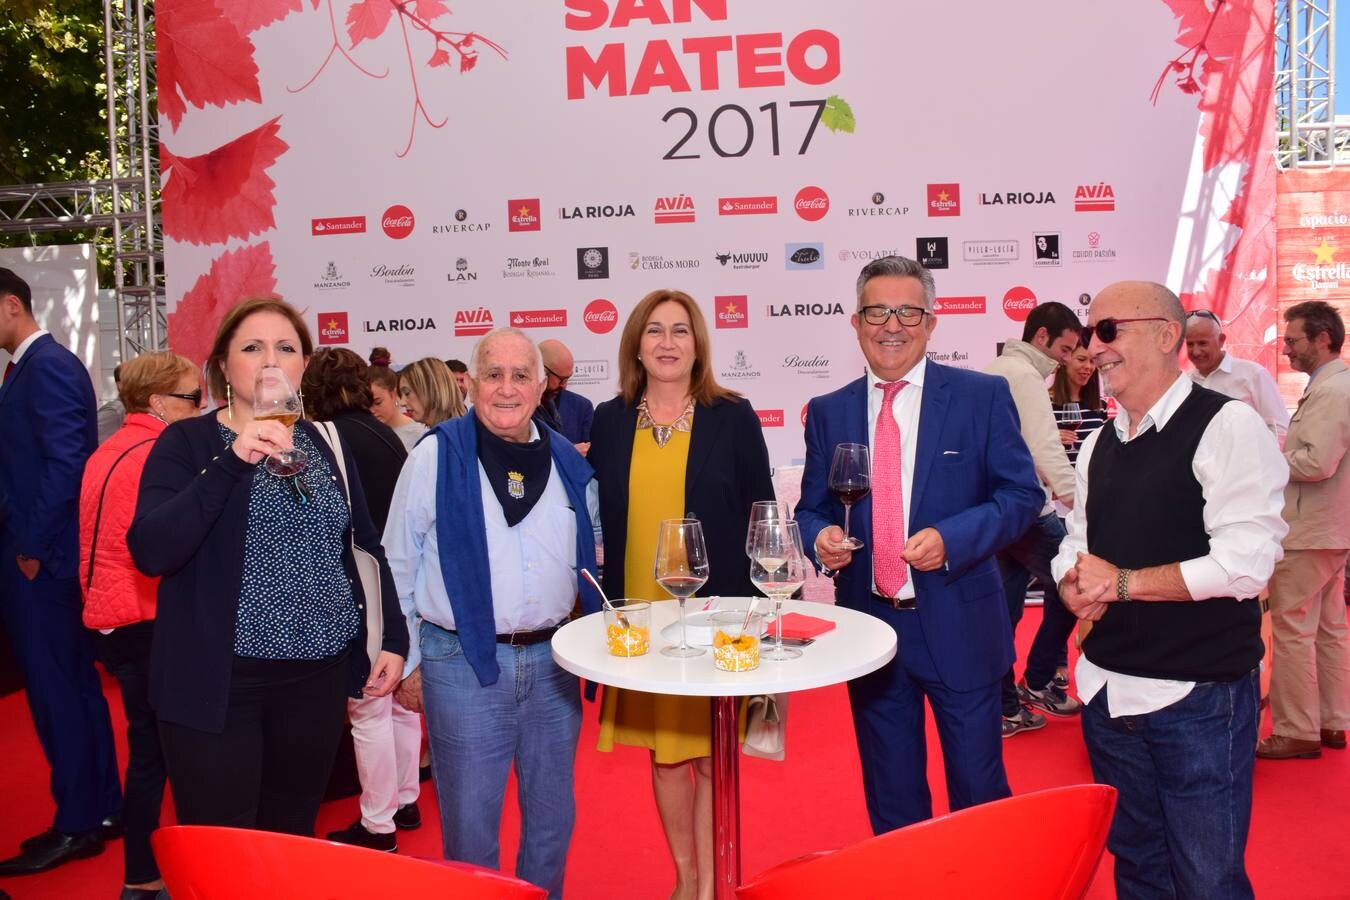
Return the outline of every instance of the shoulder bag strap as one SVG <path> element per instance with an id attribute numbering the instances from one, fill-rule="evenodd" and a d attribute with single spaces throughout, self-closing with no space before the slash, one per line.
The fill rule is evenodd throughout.
<path id="1" fill-rule="evenodd" d="M 101 522 L 101 516 L 107 489 L 112 473 L 116 468 L 131 451 L 147 443 L 151 443 L 157 438 L 148 438 L 134 444 L 127 448 L 121 453 L 110 467 L 100 490 L 94 525 L 92 534 L 89 565 L 86 578 L 86 588 L 91 587 L 94 570 L 96 551 Z"/>
<path id="2" fill-rule="evenodd" d="M 387 435 L 372 427 L 369 423 L 357 418 L 349 419 L 360 426 L 378 437 L 384 446 L 390 449 L 401 464 L 406 458 L 406 450 L 401 457 L 398 451 L 403 447 L 400 441 L 397 447 L 389 441 Z"/>

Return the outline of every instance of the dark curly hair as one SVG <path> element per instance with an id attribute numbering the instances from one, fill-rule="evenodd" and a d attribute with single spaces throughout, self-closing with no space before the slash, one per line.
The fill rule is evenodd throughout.
<path id="1" fill-rule="evenodd" d="M 343 348 L 321 348 L 313 354 L 303 376 L 301 384 L 306 416 L 315 421 L 329 420 L 341 413 L 359 410 L 369 410 L 374 401 L 366 362 L 353 351 Z"/>

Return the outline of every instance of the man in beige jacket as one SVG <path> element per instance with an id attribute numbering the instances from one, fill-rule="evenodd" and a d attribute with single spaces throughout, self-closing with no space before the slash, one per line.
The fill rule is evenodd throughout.
<path id="1" fill-rule="evenodd" d="M 1273 735 L 1259 743 L 1257 756 L 1267 759 L 1319 758 L 1322 746 L 1344 750 L 1350 718 L 1350 641 L 1343 590 L 1347 557 L 1350 552 L 1350 370 L 1340 357 L 1346 327 L 1334 307 L 1320 300 L 1295 304 L 1285 312 L 1284 352 L 1294 369 L 1311 375 L 1289 427 L 1283 452 L 1290 469 L 1283 515 L 1290 529 L 1283 545 L 1285 558 L 1277 564 L 1269 587 L 1274 642 L 1271 693 Z"/>
<path id="2" fill-rule="evenodd" d="M 1030 576 L 1035 575 L 1045 587 L 1042 622 L 1027 657 L 1023 681 L 1016 685 L 1012 669 L 1005 676 L 1002 701 L 1003 738 L 1045 726 L 1046 719 L 1029 706 L 1060 717 L 1078 714 L 1082 706 L 1053 681 L 1060 653 L 1077 620 L 1062 605 L 1049 567 L 1066 532 L 1051 503 L 1052 497 L 1071 509 L 1075 490 L 1074 471 L 1061 440 L 1045 382 L 1068 359 L 1080 342 L 1081 324 L 1071 308 L 1055 301 L 1037 306 L 1026 319 L 1022 340 L 1009 340 L 985 372 L 1006 378 L 1020 421 L 1021 434 L 1031 452 L 1038 476 L 1046 492 L 1046 502 L 1037 521 L 1020 537 L 997 555 L 1013 631 L 1022 617 Z"/>

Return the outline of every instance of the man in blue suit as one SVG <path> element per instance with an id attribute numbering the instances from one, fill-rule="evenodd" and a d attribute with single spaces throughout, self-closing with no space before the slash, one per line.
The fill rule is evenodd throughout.
<path id="1" fill-rule="evenodd" d="M 594 407 L 589 399 L 565 389 L 574 372 L 575 362 L 569 349 L 560 341 L 551 339 L 540 342 L 538 346 L 543 360 L 546 381 L 537 416 L 548 425 L 568 438 L 583 456 L 588 452 Z"/>
<path id="2" fill-rule="evenodd" d="M 0 537 L 0 609 L 19 664 L 37 734 L 52 770 L 51 788 L 57 809 L 52 829 L 21 843 L 21 853 L 0 863 L 0 877 L 44 871 L 72 859 L 93 855 L 103 850 L 103 820 L 120 812 L 121 794 L 108 710 L 94 665 L 91 639 L 81 620 L 82 604 L 78 579 L 78 496 L 85 462 L 96 446 L 95 401 L 91 379 L 83 364 L 35 323 L 29 285 L 9 269 L 0 268 L 0 345 L 12 355 L 0 387 Z"/>
<path id="3" fill-rule="evenodd" d="M 1013 660 L 1013 643 L 995 553 L 1029 528 L 1044 500 L 1005 380 L 927 361 L 926 346 L 935 327 L 933 275 L 913 260 L 891 256 L 868 263 L 857 280 L 858 307 L 851 319 L 868 366 L 865 377 L 809 403 L 805 428 L 806 460 L 796 518 L 820 565 L 836 574 L 836 603 L 871 614 L 897 632 L 897 657 L 879 671 L 848 683 L 871 825 L 878 834 L 929 818 L 933 810 L 926 777 L 925 696 L 933 708 L 942 747 L 951 810 L 1010 796 L 1001 756 L 999 680 Z M 847 441 L 872 447 L 872 493 L 852 508 L 851 533 L 862 545 L 851 550 L 839 525 L 845 510 L 830 493 L 829 474 L 834 447 Z"/>

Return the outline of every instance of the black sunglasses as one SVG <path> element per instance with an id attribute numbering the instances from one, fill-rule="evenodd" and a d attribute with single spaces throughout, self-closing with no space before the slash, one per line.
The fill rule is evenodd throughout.
<path id="1" fill-rule="evenodd" d="M 184 393 L 164 392 L 164 396 L 172 397 L 182 399 L 191 402 L 195 407 L 200 407 L 203 396 L 203 391 L 199 389 L 190 393 Z"/>
<path id="2" fill-rule="evenodd" d="M 1208 319 L 1218 324 L 1222 324 L 1217 315 L 1213 311 L 1202 309 L 1186 312 L 1186 318 L 1199 317 Z"/>
<path id="3" fill-rule="evenodd" d="M 570 374 L 566 376 L 560 375 L 545 365 L 544 369 L 547 375 L 549 375 L 557 379 L 560 383 L 560 385 L 566 385 L 574 375 Z"/>
<path id="4" fill-rule="evenodd" d="M 1093 325 L 1086 325 L 1083 331 L 1083 345 L 1087 346 L 1095 335 L 1102 343 L 1109 344 L 1117 339 L 1120 325 L 1125 323 L 1149 321 L 1169 321 L 1163 317 L 1137 317 L 1133 318 L 1105 318 Z"/>

